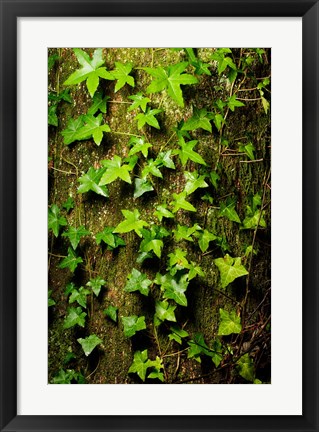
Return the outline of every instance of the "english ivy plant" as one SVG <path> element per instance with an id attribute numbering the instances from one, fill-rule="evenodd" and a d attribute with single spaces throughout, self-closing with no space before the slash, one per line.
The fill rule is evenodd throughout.
<path id="1" fill-rule="evenodd" d="M 245 267 L 241 263 L 241 257 L 233 258 L 230 255 L 226 254 L 224 258 L 219 258 L 214 260 L 215 265 L 218 267 L 220 274 L 221 280 L 221 284 L 222 288 L 226 288 L 229 284 L 235 280 L 236 278 L 244 276 L 248 274 L 248 272 Z"/>

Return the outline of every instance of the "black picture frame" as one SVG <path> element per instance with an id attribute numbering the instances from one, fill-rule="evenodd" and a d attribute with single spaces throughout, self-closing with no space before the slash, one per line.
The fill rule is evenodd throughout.
<path id="1" fill-rule="evenodd" d="M 138 0 L 62 1 L 0 0 L 1 36 L 0 135 L 0 308 L 1 331 L 0 336 L 0 431 L 9 431 L 162 431 L 319 431 L 318 412 L 318 375 L 319 369 L 318 356 L 319 350 L 318 315 L 318 232 L 318 191 L 319 155 L 318 141 L 319 99 L 318 86 L 319 8 L 318 1 L 312 0 L 166 0 L 148 1 Z M 302 215 L 303 253 L 303 387 L 302 392 L 303 414 L 292 416 L 90 416 L 17 416 L 17 201 L 17 124 L 16 120 L 17 106 L 17 17 L 89 17 L 93 16 L 146 17 L 166 16 L 177 17 L 276 17 L 302 17 L 303 77 L 303 165 L 303 211 Z M 293 346 L 282 362 L 293 362 Z"/>

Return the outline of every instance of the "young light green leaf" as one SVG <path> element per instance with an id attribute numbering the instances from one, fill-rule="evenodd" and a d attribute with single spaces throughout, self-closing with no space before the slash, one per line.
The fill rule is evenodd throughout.
<path id="1" fill-rule="evenodd" d="M 122 165 L 122 160 L 119 156 L 115 155 L 112 160 L 103 160 L 102 163 L 106 170 L 102 176 L 98 186 L 101 186 L 112 183 L 114 181 L 119 178 L 130 184 L 131 184 L 131 180 L 129 172 L 132 168 L 129 165 L 125 164 Z"/>
<path id="2" fill-rule="evenodd" d="M 106 170 L 105 168 L 95 169 L 92 167 L 90 167 L 87 173 L 78 178 L 78 182 L 82 184 L 78 188 L 78 193 L 84 193 L 92 191 L 102 196 L 107 197 L 110 195 L 106 186 L 100 186 L 99 183 L 102 177 Z"/>
<path id="3" fill-rule="evenodd" d="M 220 216 L 224 216 L 229 219 L 229 220 L 240 224 L 241 222 L 239 217 L 235 209 L 236 203 L 236 199 L 231 199 L 233 198 L 228 197 L 226 201 L 227 202 L 222 202 L 220 205 L 220 210 L 219 214 Z"/>
<path id="4" fill-rule="evenodd" d="M 55 204 L 54 204 L 49 208 L 48 213 L 48 229 L 52 229 L 53 232 L 55 237 L 58 237 L 60 228 L 61 226 L 65 226 L 67 225 L 67 221 L 66 220 L 63 216 L 60 216 L 60 211 L 59 207 Z"/>
<path id="5" fill-rule="evenodd" d="M 152 372 L 148 375 L 148 378 L 154 379 L 158 379 L 163 382 L 164 380 L 164 374 L 160 371 L 163 369 L 164 369 L 162 360 L 161 360 L 157 355 L 156 360 L 148 360 L 148 366 L 149 368 L 153 368 Z"/>
<path id="6" fill-rule="evenodd" d="M 229 312 L 221 308 L 219 310 L 220 318 L 220 322 L 218 330 L 218 335 L 224 336 L 227 335 L 234 334 L 238 334 L 240 333 L 242 329 L 240 316 L 237 315 L 235 310 L 232 310 Z"/>
<path id="7" fill-rule="evenodd" d="M 201 109 L 197 109 L 195 106 L 193 116 L 186 121 L 182 127 L 182 130 L 195 130 L 201 128 L 209 132 L 212 132 L 212 127 L 210 123 L 210 120 L 212 120 L 214 116 L 210 112 L 209 114 L 205 108 Z"/>
<path id="8" fill-rule="evenodd" d="M 126 233 L 134 230 L 139 237 L 142 237 L 141 228 L 142 230 L 144 226 L 148 226 L 149 224 L 143 220 L 139 219 L 140 214 L 138 210 L 136 209 L 135 208 L 133 212 L 128 210 L 121 210 L 122 213 L 125 218 L 125 220 L 118 224 L 113 233 Z"/>
<path id="9" fill-rule="evenodd" d="M 148 86 L 147 91 L 149 93 L 155 93 L 167 89 L 168 94 L 179 106 L 184 107 L 184 101 L 182 91 L 180 85 L 186 85 L 195 84 L 198 82 L 197 78 L 192 75 L 183 73 L 188 66 L 188 62 L 182 62 L 175 65 L 169 66 L 166 68 L 149 68 L 147 67 L 143 69 L 156 79 Z"/>
<path id="10" fill-rule="evenodd" d="M 70 226 L 69 226 L 68 230 L 63 233 L 62 236 L 64 237 L 68 237 L 71 244 L 74 250 L 76 249 L 82 237 L 85 236 L 90 235 L 90 231 L 86 230 L 84 226 L 81 226 L 77 228 Z"/>
<path id="11" fill-rule="evenodd" d="M 74 272 L 78 265 L 78 264 L 83 262 L 83 261 L 81 257 L 77 257 L 73 249 L 69 247 L 68 250 L 68 256 L 66 257 L 60 262 L 59 267 L 59 268 L 63 269 L 64 268 L 69 268 L 71 272 Z"/>
<path id="12" fill-rule="evenodd" d="M 173 218 L 175 217 L 174 214 L 167 209 L 167 205 L 165 204 L 163 204 L 156 207 L 156 212 L 155 210 L 154 215 L 159 219 L 160 223 L 164 217 L 169 218 Z"/>
<path id="13" fill-rule="evenodd" d="M 225 120 L 223 116 L 219 113 L 215 114 L 215 115 L 213 119 L 215 125 L 218 131 L 220 131 L 222 127 L 222 126 L 225 122 Z"/>
<path id="14" fill-rule="evenodd" d="M 132 272 L 129 274 L 127 278 L 128 280 L 124 288 L 124 291 L 129 292 L 133 292 L 138 291 L 142 294 L 146 296 L 148 296 L 149 292 L 149 286 L 152 285 L 152 281 L 148 279 L 146 275 L 137 270 L 138 269 L 133 268 Z"/>
<path id="15" fill-rule="evenodd" d="M 245 106 L 245 104 L 237 99 L 236 95 L 233 95 L 228 98 L 227 104 L 231 111 L 234 111 L 235 109 L 235 107 L 240 107 Z"/>
<path id="16" fill-rule="evenodd" d="M 152 147 L 152 145 L 146 141 L 145 137 L 140 137 L 132 136 L 129 141 L 127 145 L 132 146 L 129 152 L 129 156 L 131 156 L 139 152 L 143 152 L 142 153 L 145 158 L 148 156 L 148 149 Z"/>
<path id="17" fill-rule="evenodd" d="M 202 232 L 198 233 L 198 243 L 200 248 L 203 253 L 208 249 L 209 245 L 210 242 L 216 240 L 218 237 L 212 233 L 205 229 Z"/>
<path id="18" fill-rule="evenodd" d="M 106 282 L 105 280 L 98 276 L 95 278 L 89 280 L 91 281 L 87 282 L 86 286 L 89 286 L 97 297 L 98 297 L 101 290 L 102 286 L 105 286 Z"/>
<path id="19" fill-rule="evenodd" d="M 254 229 L 258 226 L 263 227 L 261 228 L 266 228 L 267 226 L 266 222 L 264 218 L 265 210 L 264 212 L 263 210 L 261 215 L 261 210 L 256 209 L 254 213 L 249 205 L 247 208 L 245 219 L 243 221 L 241 229 Z"/>
<path id="20" fill-rule="evenodd" d="M 160 126 L 155 116 L 156 115 L 162 112 L 164 110 L 158 109 L 153 109 L 147 108 L 146 112 L 144 113 L 139 113 L 135 118 L 138 122 L 138 127 L 139 131 L 145 124 L 147 124 L 157 129 L 160 129 Z"/>
<path id="21" fill-rule="evenodd" d="M 174 311 L 175 311 L 176 307 L 171 305 L 166 301 L 156 301 L 155 305 L 155 309 L 154 322 L 156 326 L 160 325 L 163 321 L 167 320 L 168 321 L 176 322 L 176 319 Z"/>
<path id="22" fill-rule="evenodd" d="M 151 102 L 151 101 L 148 97 L 144 97 L 144 96 L 141 92 L 137 93 L 137 94 L 129 96 L 128 98 L 134 101 L 130 107 L 128 109 L 129 112 L 136 109 L 140 107 L 144 113 L 146 111 L 146 107 L 149 102 Z"/>
<path id="23" fill-rule="evenodd" d="M 87 53 L 80 49 L 77 48 L 73 50 L 78 60 L 82 67 L 74 72 L 70 76 L 64 83 L 64 85 L 74 85 L 86 80 L 86 84 L 91 97 L 93 97 L 96 91 L 99 84 L 99 78 L 103 78 L 107 80 L 115 80 L 112 74 L 106 70 L 106 67 L 100 67 L 104 64 L 104 60 L 102 58 L 102 49 L 98 49 L 94 51 L 92 60 Z"/>
<path id="24" fill-rule="evenodd" d="M 192 172 L 185 171 L 184 174 L 187 181 L 185 186 L 184 191 L 186 191 L 186 194 L 189 195 L 191 194 L 199 188 L 204 188 L 208 187 L 208 185 L 205 181 L 205 175 L 199 176 L 196 169 Z"/>
<path id="25" fill-rule="evenodd" d="M 241 263 L 241 257 L 233 258 L 227 254 L 226 254 L 224 258 L 219 258 L 214 260 L 215 265 L 218 267 L 220 274 L 221 280 L 221 284 L 222 288 L 226 288 L 229 284 L 235 280 L 236 278 L 244 276 L 248 274 L 248 272 L 245 268 Z"/>
<path id="26" fill-rule="evenodd" d="M 230 57 L 226 55 L 233 52 L 228 48 L 219 48 L 213 53 L 212 58 L 213 60 L 217 61 L 218 65 L 218 72 L 219 76 L 222 72 L 224 72 L 227 67 L 229 67 L 236 71 L 237 70 L 236 66 L 231 58 L 232 57 Z"/>
<path id="27" fill-rule="evenodd" d="M 77 290 L 76 288 L 72 290 L 71 294 L 69 298 L 69 303 L 73 303 L 76 302 L 81 306 L 84 308 L 87 308 L 86 299 L 87 295 L 91 292 L 83 287 L 81 287 Z"/>
<path id="28" fill-rule="evenodd" d="M 145 317 L 143 316 L 137 317 L 139 316 L 134 315 L 133 316 L 123 317 L 122 316 L 122 321 L 124 328 L 124 333 L 125 337 L 131 337 L 136 334 L 137 331 L 140 331 L 146 329 Z"/>
<path id="29" fill-rule="evenodd" d="M 196 208 L 190 203 L 187 201 L 186 200 L 186 192 L 184 191 L 178 194 L 174 193 L 173 194 L 173 201 L 170 203 L 173 207 L 172 212 L 175 213 L 179 210 L 182 209 L 189 211 L 191 211 L 196 212 Z"/>
<path id="30" fill-rule="evenodd" d="M 81 338 L 77 339 L 77 340 L 80 344 L 86 356 L 89 356 L 96 346 L 97 346 L 103 342 L 97 335 L 93 334 L 85 338 Z"/>
<path id="31" fill-rule="evenodd" d="M 117 78 L 117 82 L 115 86 L 115 92 L 116 92 L 122 88 L 126 83 L 133 87 L 135 86 L 134 79 L 133 77 L 129 75 L 131 72 L 133 67 L 132 63 L 128 62 L 124 64 L 119 62 L 115 62 L 116 69 L 112 70 L 112 75 L 116 80 Z"/>
<path id="32" fill-rule="evenodd" d="M 169 150 L 165 152 L 160 152 L 157 157 L 155 161 L 155 164 L 158 166 L 164 166 L 171 169 L 175 169 L 175 165 L 171 158 L 171 156 L 172 150 Z"/>
<path id="33" fill-rule="evenodd" d="M 182 226 L 178 224 L 177 229 L 173 229 L 172 232 L 174 233 L 174 237 L 176 241 L 185 240 L 193 242 L 194 241 L 192 237 L 191 236 L 195 234 L 198 230 L 201 230 L 201 227 L 197 224 L 195 224 L 191 227 L 186 226 Z"/>
<path id="34" fill-rule="evenodd" d="M 249 355 L 249 353 L 245 353 L 242 357 L 241 356 L 237 363 L 237 370 L 240 376 L 247 380 L 247 381 L 254 382 L 255 378 L 255 369 L 253 360 Z"/>
<path id="35" fill-rule="evenodd" d="M 136 351 L 134 354 L 134 359 L 128 371 L 128 373 L 137 373 L 137 374 L 142 380 L 144 383 L 146 376 L 146 372 L 149 366 L 148 354 L 147 349 L 143 351 Z"/>
<path id="36" fill-rule="evenodd" d="M 147 159 L 147 165 L 145 165 L 142 171 L 142 177 L 146 177 L 150 174 L 157 177 L 162 178 L 162 174 L 157 165 L 158 165 L 158 163 L 157 161 L 153 161 L 153 159 L 149 159 L 148 161 Z"/>
<path id="37" fill-rule="evenodd" d="M 88 114 L 83 116 L 83 120 L 84 124 L 77 132 L 75 136 L 75 140 L 86 140 L 92 137 L 95 143 L 99 146 L 102 140 L 103 136 L 103 132 L 109 132 L 111 131 L 110 127 L 106 124 L 101 124 L 103 119 L 101 112 L 97 117 Z"/>
<path id="38" fill-rule="evenodd" d="M 117 314 L 118 308 L 111 305 L 109 305 L 103 312 L 105 315 L 115 322 L 117 322 Z"/>
<path id="39" fill-rule="evenodd" d="M 64 321 L 64 326 L 63 324 L 64 329 L 67 329 L 72 327 L 76 325 L 80 325 L 78 326 L 83 327 L 85 326 L 85 318 L 87 314 L 83 312 L 81 307 L 74 308 L 72 307 L 68 309 L 68 314 Z"/>
<path id="40" fill-rule="evenodd" d="M 179 248 L 176 248 L 173 253 L 168 254 L 169 262 L 169 269 L 170 269 L 175 266 L 178 270 L 180 270 L 185 268 L 189 268 L 189 264 L 186 258 L 187 252 Z"/>
<path id="41" fill-rule="evenodd" d="M 177 154 L 179 155 L 183 167 L 185 166 L 188 160 L 192 160 L 193 162 L 198 163 L 204 165 L 206 165 L 206 163 L 202 157 L 196 152 L 193 149 L 198 142 L 197 140 L 194 140 L 186 142 L 185 141 L 183 137 L 182 136 L 179 140 L 179 144 L 181 148 L 177 150 Z"/>
<path id="42" fill-rule="evenodd" d="M 139 252 L 148 252 L 153 251 L 158 258 L 162 257 L 161 256 L 161 251 L 163 246 L 163 242 L 161 239 L 168 236 L 169 232 L 163 227 L 160 227 L 156 225 L 152 225 L 151 230 L 142 229 L 141 231 L 143 239 L 140 245 Z"/>
<path id="43" fill-rule="evenodd" d="M 239 145 L 239 151 L 242 152 L 246 153 L 250 160 L 255 160 L 255 156 L 254 154 L 255 148 L 252 143 L 248 143 L 247 145 Z"/>
<path id="44" fill-rule="evenodd" d="M 150 182 L 150 181 L 145 178 L 135 178 L 135 183 L 134 198 L 137 198 L 143 195 L 144 193 L 149 192 L 155 190 Z"/>
<path id="45" fill-rule="evenodd" d="M 189 269 L 187 276 L 188 281 L 192 280 L 194 278 L 198 275 L 202 277 L 205 277 L 205 273 L 203 271 L 201 267 L 192 261 L 189 265 L 188 269 Z"/>
<path id="46" fill-rule="evenodd" d="M 69 120 L 67 124 L 67 128 L 64 129 L 61 133 L 64 138 L 64 141 L 63 141 L 65 145 L 69 145 L 75 141 L 79 140 L 78 136 L 79 132 L 83 126 L 84 124 L 84 116 L 80 115 L 77 119 L 71 118 Z"/>

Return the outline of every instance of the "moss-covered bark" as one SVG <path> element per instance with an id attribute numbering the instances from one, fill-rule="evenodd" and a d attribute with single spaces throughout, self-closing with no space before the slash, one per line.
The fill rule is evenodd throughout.
<path id="1" fill-rule="evenodd" d="M 92 102 L 84 82 L 71 88 L 72 104 L 62 101 L 58 107 L 59 127 L 49 126 L 49 156 L 53 159 L 49 164 L 49 205 L 56 203 L 60 208 L 70 195 L 75 200 L 75 208 L 65 213 L 69 225 L 78 226 L 83 225 L 93 234 L 82 239 L 76 252 L 84 259 L 73 275 L 68 269 L 59 269 L 60 256 L 65 256 L 69 245 L 68 238 L 49 235 L 49 288 L 56 303 L 49 311 L 49 382 L 60 369 L 75 369 L 85 375 L 87 383 L 142 383 L 136 374 L 127 374 L 135 351 L 148 349 L 149 358 L 162 357 L 165 368 L 166 382 L 213 383 L 249 382 L 237 374 L 234 360 L 247 352 L 255 362 L 256 377 L 264 382 L 270 382 L 270 338 L 269 334 L 270 298 L 270 113 L 265 113 L 257 86 L 261 79 L 270 76 L 270 53 L 266 50 L 261 56 L 251 53 L 252 63 L 248 66 L 243 65 L 248 50 L 233 49 L 232 57 L 243 73 L 239 73 L 234 83 L 229 83 L 226 72 L 218 75 L 217 64 L 210 58 L 215 49 L 197 49 L 198 59 L 209 62 L 211 75 L 198 75 L 199 83 L 193 86 L 183 86 L 185 107 L 181 108 L 164 92 L 149 95 L 152 109 L 160 107 L 163 111 L 158 117 L 161 127 L 159 131 L 147 126 L 141 131 L 137 130 L 136 111 L 127 112 L 131 102 L 127 97 L 140 91 L 145 94 L 151 78 L 141 67 L 164 67 L 187 59 L 186 51 L 165 49 L 103 49 L 107 69 L 112 71 L 115 62 L 132 62 L 134 66 L 135 89 L 126 86 L 114 94 L 114 82 L 101 80 L 99 88 L 109 97 L 107 112 L 103 117 L 112 130 L 104 136 L 100 147 L 91 140 L 80 141 L 65 147 L 61 133 L 69 119 L 86 113 Z M 199 140 L 196 149 L 208 163 L 207 173 L 214 169 L 220 176 L 218 188 L 199 189 L 188 198 L 198 212 L 178 211 L 175 220 L 165 219 L 160 223 L 154 215 L 155 205 L 172 200 L 172 194 L 181 192 L 185 185 L 184 171 L 198 170 L 199 166 L 190 160 L 184 169 L 175 156 L 176 170 L 162 169 L 163 179 L 152 177 L 155 191 L 133 199 L 134 186 L 118 180 L 109 185 L 109 199 L 92 193 L 77 194 L 78 178 L 91 167 L 100 167 L 102 159 L 110 159 L 116 154 L 123 158 L 128 155 L 129 134 L 145 135 L 152 146 L 149 156 L 155 158 L 159 151 L 178 148 L 176 135 L 173 129 L 181 120 L 186 120 L 192 116 L 194 106 L 212 111 L 216 100 L 226 101 L 234 93 L 246 104 L 232 111 L 224 108 L 226 123 L 219 132 L 213 124 L 213 134 L 200 129 L 190 132 L 192 139 Z M 245 322 L 245 331 L 221 338 L 226 349 L 222 363 L 217 369 L 209 356 L 203 356 L 201 362 L 187 358 L 186 341 L 182 346 L 168 339 L 168 329 L 164 324 L 153 330 L 154 300 L 160 297 L 158 285 L 151 286 L 152 295 L 146 298 L 138 293 L 127 293 L 123 290 L 129 273 L 136 267 L 153 279 L 157 272 L 165 273 L 167 265 L 167 255 L 178 246 L 188 252 L 187 258 L 201 266 L 206 276 L 198 276 L 191 281 L 187 290 L 188 306 L 175 309 L 179 326 L 185 326 L 191 338 L 197 333 L 202 333 L 208 346 L 216 339 L 219 322 L 219 307 L 228 310 L 235 309 Z M 142 219 L 172 229 L 178 224 L 191 226 L 196 223 L 228 242 L 228 253 L 233 257 L 243 257 L 243 262 L 250 271 L 248 283 L 246 277 L 237 279 L 225 289 L 221 289 L 219 271 L 212 261 L 227 253 L 213 242 L 204 254 L 200 250 L 196 242 L 175 242 L 172 236 L 164 240 L 164 250 L 161 258 L 146 260 L 141 266 L 136 260 L 141 239 L 133 232 L 122 235 L 127 245 L 111 251 L 96 244 L 94 236 L 106 226 L 115 226 L 123 220 L 121 209 L 133 210 L 138 207 Z M 69 305 L 64 289 L 71 280 L 79 287 L 98 274 L 107 282 L 99 297 L 89 297 L 86 328 L 63 329 L 63 324 Z M 260 192 L 267 228 L 243 230 L 239 224 L 220 216 L 220 204 L 230 196 L 236 198 L 236 210 L 241 220 L 245 218 L 250 197 Z M 49 50 L 49 55 L 58 54 L 59 59 L 49 73 L 49 89 L 59 92 L 64 88 L 62 84 L 79 65 L 72 49 Z M 121 316 L 144 315 L 148 325 L 146 330 L 131 338 L 124 338 Z M 85 357 L 77 339 L 95 333 L 103 342 L 89 357 Z M 252 142 L 255 148 L 255 160 L 250 160 L 239 148 L 239 143 Z M 103 310 L 110 305 L 118 307 L 119 319 L 116 324 L 104 316 Z M 256 255 L 245 257 L 246 248 L 253 244 Z M 200 199 L 208 190 L 213 198 L 213 203 Z M 68 352 L 73 352 L 76 358 L 64 364 Z M 194 68 L 189 66 L 188 73 L 194 73 Z M 270 92 L 265 95 L 269 101 Z"/>

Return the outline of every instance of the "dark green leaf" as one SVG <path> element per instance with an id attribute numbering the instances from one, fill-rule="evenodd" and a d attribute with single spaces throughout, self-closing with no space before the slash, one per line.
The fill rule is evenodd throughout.
<path id="1" fill-rule="evenodd" d="M 54 233 L 55 237 L 58 237 L 60 228 L 62 226 L 66 226 L 67 222 L 65 218 L 61 216 L 60 215 L 60 211 L 59 207 L 55 204 L 54 204 L 49 208 L 48 215 L 48 229 L 52 229 L 53 233 Z"/>
<path id="2" fill-rule="evenodd" d="M 96 242 L 98 245 L 103 241 L 107 246 L 109 250 L 113 250 L 119 246 L 124 246 L 126 245 L 123 239 L 117 235 L 113 233 L 114 228 L 112 227 L 105 227 L 103 231 L 99 233 L 96 234 L 95 239 L 96 237 Z"/>
<path id="3" fill-rule="evenodd" d="M 151 191 L 155 190 L 150 182 L 150 181 L 145 178 L 135 178 L 135 183 L 134 198 L 137 198 L 141 196 L 145 193 Z"/>
<path id="4" fill-rule="evenodd" d="M 70 226 L 69 225 L 68 231 L 66 231 L 61 235 L 64 237 L 68 237 L 72 246 L 74 250 L 76 249 L 82 237 L 85 236 L 90 235 L 90 231 L 86 230 L 84 226 L 81 226 L 77 228 Z"/>
<path id="5" fill-rule="evenodd" d="M 201 128 L 209 132 L 212 132 L 212 127 L 210 123 L 210 119 L 211 121 L 213 117 L 214 116 L 207 112 L 206 108 L 201 109 L 197 109 L 195 106 L 193 116 L 186 121 L 182 127 L 182 130 L 195 130 Z"/>
<path id="6" fill-rule="evenodd" d="M 241 222 L 239 217 L 235 209 L 236 203 L 236 199 L 231 199 L 233 198 L 228 197 L 226 201 L 227 202 L 222 202 L 220 205 L 220 210 L 219 214 L 220 216 L 224 216 L 231 221 L 235 222 L 240 224 Z"/>
<path id="7" fill-rule="evenodd" d="M 196 163 L 203 164 L 201 165 L 206 165 L 206 163 L 202 157 L 197 153 L 193 150 L 193 149 L 198 142 L 197 140 L 194 140 L 186 142 L 185 141 L 183 137 L 182 136 L 179 140 L 179 144 L 181 148 L 177 152 L 180 158 L 182 165 L 185 166 L 188 160 L 191 160 Z"/>
<path id="8" fill-rule="evenodd" d="M 176 325 L 174 325 L 170 327 L 171 334 L 169 334 L 169 339 L 171 340 L 175 340 L 177 343 L 182 344 L 182 338 L 188 337 L 189 336 L 188 332 L 182 329 L 178 326 Z"/>
<path id="9" fill-rule="evenodd" d="M 196 169 L 192 172 L 185 171 L 184 174 L 187 181 L 185 186 L 184 191 L 186 191 L 186 194 L 189 195 L 191 194 L 199 188 L 204 188 L 208 187 L 208 185 L 205 181 L 205 175 L 199 176 Z"/>
<path id="10" fill-rule="evenodd" d="M 169 150 L 165 152 L 160 152 L 157 157 L 155 161 L 155 164 L 158 166 L 164 166 L 171 169 L 175 169 L 175 165 L 171 158 L 171 156 L 172 150 Z"/>
<path id="11" fill-rule="evenodd" d="M 62 204 L 62 207 L 66 209 L 68 213 L 71 209 L 73 209 L 75 204 L 73 198 L 69 196 L 67 200 Z"/>
<path id="12" fill-rule="evenodd" d="M 74 272 L 78 265 L 78 264 L 83 262 L 83 261 L 81 257 L 77 257 L 73 249 L 69 247 L 68 250 L 68 256 L 66 257 L 60 262 L 59 267 L 59 268 L 63 269 L 64 268 L 69 268 L 71 272 Z"/>
<path id="13" fill-rule="evenodd" d="M 171 305 L 166 301 L 156 301 L 155 305 L 155 309 L 154 322 L 156 326 L 160 325 L 164 320 L 176 322 L 176 319 L 174 311 L 175 311 L 176 307 Z"/>
<path id="14" fill-rule="evenodd" d="M 103 99 L 103 95 L 102 92 L 96 92 L 94 95 L 91 107 L 88 109 L 87 114 L 90 115 L 94 115 L 99 111 L 105 114 L 107 109 L 107 100 L 111 98 L 109 96 L 105 96 Z"/>
<path id="15" fill-rule="evenodd" d="M 96 296 L 97 298 L 101 290 L 102 286 L 105 286 L 106 282 L 105 280 L 98 276 L 96 278 L 90 279 L 90 280 L 86 285 L 90 287 Z"/>
<path id="16" fill-rule="evenodd" d="M 241 107 L 246 105 L 237 99 L 236 95 L 233 95 L 229 97 L 228 100 L 227 104 L 231 111 L 234 111 L 235 109 L 235 107 Z"/>
<path id="17" fill-rule="evenodd" d="M 54 306 L 56 303 L 51 297 L 52 291 L 53 290 L 48 290 L 48 307 Z"/>
<path id="18" fill-rule="evenodd" d="M 83 287 L 80 287 L 79 290 L 75 289 L 73 289 L 69 298 L 69 303 L 74 303 L 75 301 L 81 306 L 84 308 L 87 308 L 86 300 L 87 295 L 91 292 Z"/>
<path id="19" fill-rule="evenodd" d="M 115 322 L 117 322 L 117 314 L 118 308 L 111 305 L 109 305 L 103 312 L 105 315 Z"/>
<path id="20" fill-rule="evenodd" d="M 56 113 L 57 107 L 57 105 L 55 104 L 48 107 L 48 124 L 53 126 L 58 127 L 58 118 Z"/>

